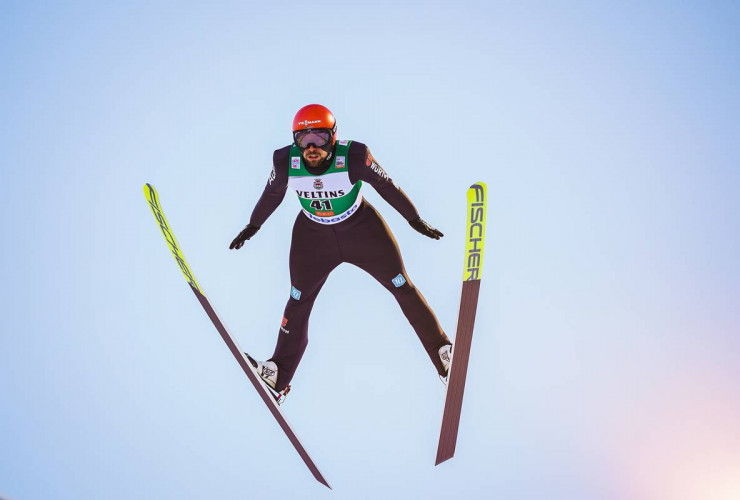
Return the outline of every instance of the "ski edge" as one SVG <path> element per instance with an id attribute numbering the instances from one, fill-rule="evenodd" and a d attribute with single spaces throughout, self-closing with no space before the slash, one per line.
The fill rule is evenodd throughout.
<path id="1" fill-rule="evenodd" d="M 487 219 L 487 185 L 481 181 L 469 186 L 467 193 L 467 214 L 465 254 L 462 291 L 456 332 L 454 353 L 452 359 L 440 430 L 435 466 L 440 464 L 454 457 L 461 413 L 468 365 L 478 301 L 485 242 L 485 231 Z"/>
<path id="2" fill-rule="evenodd" d="M 172 230 L 171 230 L 161 207 L 156 189 L 151 184 L 146 183 L 143 188 L 148 203 L 173 256 L 190 287 L 211 321 L 232 353 L 252 384 L 271 412 L 279 425 L 291 442 L 316 480 L 323 484 L 330 489 L 333 489 L 318 468 L 296 435 L 287 419 L 282 413 L 273 397 L 264 386 L 255 371 L 245 357 L 241 349 L 226 328 L 195 278 L 194 274 L 187 263 Z"/>

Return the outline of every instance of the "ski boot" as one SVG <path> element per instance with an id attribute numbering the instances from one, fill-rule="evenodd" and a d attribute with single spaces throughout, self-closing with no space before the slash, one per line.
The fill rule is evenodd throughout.
<path id="1" fill-rule="evenodd" d="M 262 380 L 270 393 L 279 405 L 283 403 L 291 389 L 290 385 L 286 386 L 283 390 L 279 391 L 275 389 L 277 381 L 277 373 L 278 369 L 276 364 L 270 360 L 264 362 L 258 361 L 245 352 L 244 353 L 248 360 Z"/>
<path id="2" fill-rule="evenodd" d="M 452 359 L 452 344 L 447 344 L 438 349 L 439 356 L 446 374 L 444 376 L 440 375 L 440 379 L 444 385 L 447 385 L 449 378 Z"/>

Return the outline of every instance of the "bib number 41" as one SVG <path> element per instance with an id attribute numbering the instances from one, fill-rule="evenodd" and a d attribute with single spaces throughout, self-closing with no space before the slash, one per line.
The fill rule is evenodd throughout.
<path id="1" fill-rule="evenodd" d="M 310 203 L 310 207 L 316 210 L 321 210 L 328 211 L 332 210 L 332 206 L 330 200 L 315 200 Z"/>

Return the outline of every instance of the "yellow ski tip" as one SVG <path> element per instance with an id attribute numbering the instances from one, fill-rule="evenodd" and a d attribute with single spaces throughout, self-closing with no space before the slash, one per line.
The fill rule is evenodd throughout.
<path id="1" fill-rule="evenodd" d="M 205 295 L 202 291 L 187 263 L 176 239 L 169 225 L 160 205 L 158 195 L 154 187 L 150 184 L 146 183 L 143 187 L 144 193 L 148 203 L 172 254 L 185 278 L 192 287 L 203 295 Z"/>
<path id="2" fill-rule="evenodd" d="M 148 200 L 151 200 L 151 198 L 158 198 L 156 190 L 151 184 L 147 183 L 145 183 L 143 187 L 143 189 L 145 196 Z"/>

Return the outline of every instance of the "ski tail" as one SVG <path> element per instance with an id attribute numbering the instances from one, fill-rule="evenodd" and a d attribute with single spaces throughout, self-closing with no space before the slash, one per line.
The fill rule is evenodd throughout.
<path id="1" fill-rule="evenodd" d="M 455 452 L 467 371 L 480 288 L 485 238 L 487 191 L 485 183 L 476 183 L 470 187 L 467 193 L 467 224 L 463 282 L 456 334 L 443 415 L 435 466 L 453 457 Z"/>

